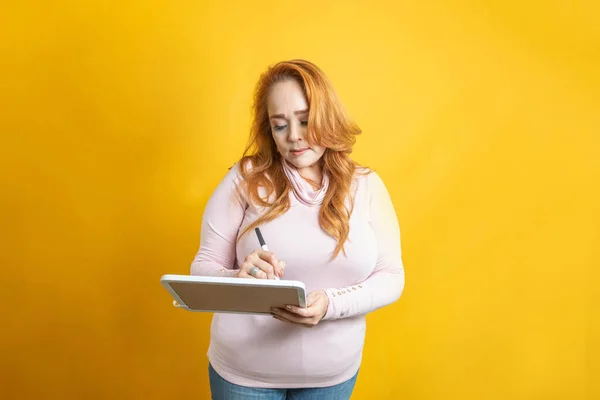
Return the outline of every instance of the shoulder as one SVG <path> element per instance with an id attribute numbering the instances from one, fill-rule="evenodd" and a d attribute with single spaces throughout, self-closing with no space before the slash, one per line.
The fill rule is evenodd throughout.
<path id="1" fill-rule="evenodd" d="M 227 170 L 224 174 L 221 184 L 225 185 L 229 187 L 236 188 L 238 191 L 243 189 L 246 185 L 245 184 L 246 180 L 245 177 L 247 177 L 251 169 L 251 164 L 247 161 L 242 159 L 237 161 L 227 169 Z"/>
<path id="2" fill-rule="evenodd" d="M 227 177 L 234 180 L 239 181 L 243 180 L 243 177 L 251 174 L 253 170 L 253 162 L 251 157 L 245 157 L 235 162 L 232 166 L 228 168 Z"/>
<path id="3" fill-rule="evenodd" d="M 366 167 L 359 166 L 355 173 L 355 180 L 359 190 L 368 193 L 369 198 L 370 197 L 388 193 L 387 187 L 379 173 L 373 169 Z"/>
<path id="4" fill-rule="evenodd" d="M 253 156 L 244 156 L 229 168 L 230 173 L 235 173 L 242 177 L 246 177 L 254 174 L 258 172 L 255 168 L 256 163 Z"/>
<path id="5" fill-rule="evenodd" d="M 236 183 L 240 181 L 241 179 L 241 169 L 240 162 L 238 161 L 228 168 L 227 172 L 225 174 L 224 180 L 227 181 L 236 182 Z"/>
<path id="6" fill-rule="evenodd" d="M 374 185 L 383 184 L 382 178 L 380 176 L 375 170 L 368 167 L 362 166 L 357 166 L 354 176 L 354 180 L 355 179 L 359 185 L 368 187 Z"/>
<path id="7" fill-rule="evenodd" d="M 264 183 L 263 175 L 267 177 L 269 175 L 260 170 L 256 165 L 255 159 L 251 156 L 247 156 L 240 159 L 230 167 L 224 179 L 237 188 L 237 189 L 244 198 L 248 198 L 249 192 L 257 189 L 262 191 L 262 186 Z"/>

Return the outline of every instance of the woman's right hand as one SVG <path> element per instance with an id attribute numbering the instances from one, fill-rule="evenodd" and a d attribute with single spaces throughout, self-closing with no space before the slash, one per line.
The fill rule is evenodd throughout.
<path id="1" fill-rule="evenodd" d="M 239 271 L 233 276 L 240 278 L 272 279 L 275 279 L 275 277 L 282 278 L 285 266 L 285 262 L 278 260 L 274 253 L 269 251 L 255 250 L 245 258 L 244 262 L 240 266 Z M 254 267 L 258 267 L 258 269 L 254 275 L 251 275 L 251 271 Z"/>

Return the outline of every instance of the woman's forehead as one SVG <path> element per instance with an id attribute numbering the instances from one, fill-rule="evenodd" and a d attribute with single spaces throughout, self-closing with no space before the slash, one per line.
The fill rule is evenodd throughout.
<path id="1" fill-rule="evenodd" d="M 308 110 L 308 106 L 306 98 L 300 84 L 294 81 L 287 81 L 274 84 L 269 92 L 268 99 L 268 109 L 269 115 L 274 115 L 283 114 L 287 117 L 291 116 L 294 112 L 305 112 Z"/>

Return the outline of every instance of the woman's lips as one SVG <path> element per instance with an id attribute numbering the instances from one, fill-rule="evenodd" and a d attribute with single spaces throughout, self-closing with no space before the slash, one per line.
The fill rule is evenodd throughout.
<path id="1" fill-rule="evenodd" d="M 303 149 L 291 150 L 290 152 L 294 155 L 298 156 L 304 154 L 310 148 L 305 148 Z"/>

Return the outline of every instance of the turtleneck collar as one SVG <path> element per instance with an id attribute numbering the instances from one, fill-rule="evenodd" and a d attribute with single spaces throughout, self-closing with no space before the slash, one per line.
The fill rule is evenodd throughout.
<path id="1" fill-rule="evenodd" d="M 303 204 L 309 206 L 313 206 L 322 204 L 324 198 L 328 188 L 329 182 L 329 177 L 323 170 L 323 175 L 321 187 L 316 190 L 302 177 L 296 167 L 291 164 L 281 156 L 281 163 L 285 174 L 290 182 L 296 197 Z"/>

